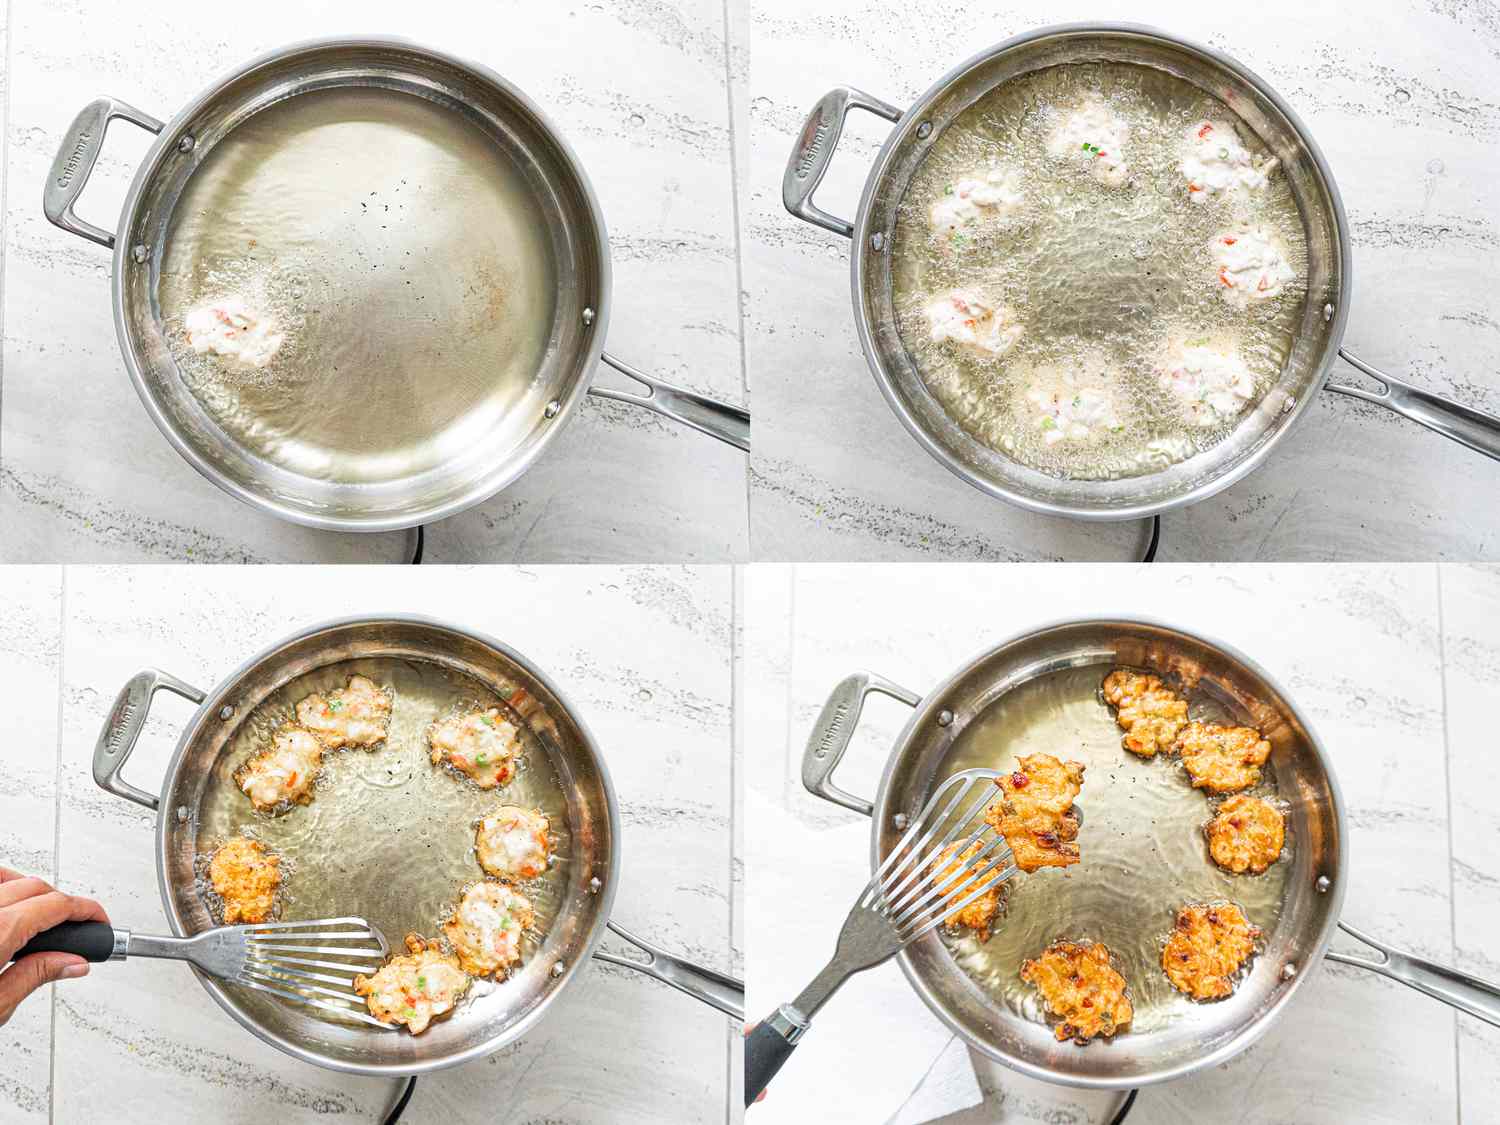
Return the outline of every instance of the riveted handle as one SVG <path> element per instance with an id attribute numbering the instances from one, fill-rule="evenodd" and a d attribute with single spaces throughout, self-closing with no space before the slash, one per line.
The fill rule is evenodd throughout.
<path id="1" fill-rule="evenodd" d="M 744 983 L 710 968 L 687 961 L 636 935 L 611 920 L 607 924 L 610 930 L 648 955 L 645 961 L 619 956 L 606 950 L 597 950 L 594 955 L 597 959 L 635 970 L 671 986 L 724 1013 L 742 1021 L 744 1013 Z"/>
<path id="2" fill-rule="evenodd" d="M 831 692 L 811 732 L 804 753 L 802 767 L 802 783 L 814 795 L 867 816 L 873 812 L 873 803 L 846 792 L 833 783 L 832 775 L 848 747 L 861 715 L 865 700 L 873 693 L 883 694 L 915 708 L 922 697 L 872 672 L 862 671 L 845 678 Z"/>
<path id="3" fill-rule="evenodd" d="M 1491 458 L 1500 460 L 1500 418 L 1441 395 L 1424 390 L 1388 374 L 1363 361 L 1344 349 L 1340 349 L 1339 357 L 1383 385 L 1380 391 L 1374 391 L 1352 384 L 1327 383 L 1326 389 L 1381 406 Z"/>
<path id="4" fill-rule="evenodd" d="M 1338 928 L 1377 952 L 1378 957 L 1328 951 L 1325 956 L 1330 960 L 1363 968 L 1404 984 L 1495 1026 L 1500 1027 L 1500 987 L 1454 968 L 1430 961 L 1411 953 L 1394 948 L 1341 921 Z"/>
<path id="5" fill-rule="evenodd" d="M 153 117 L 117 99 L 102 97 L 89 104 L 74 119 L 52 164 L 44 190 L 43 207 L 47 218 L 60 228 L 109 248 L 115 245 L 114 234 L 77 217 L 73 207 L 85 187 L 100 154 L 109 121 L 116 119 L 127 120 L 154 134 L 162 132 L 163 124 Z"/>
<path id="6" fill-rule="evenodd" d="M 750 414 L 745 409 L 660 380 L 629 365 L 607 353 L 602 353 L 604 363 L 646 386 L 649 390 L 643 395 L 601 386 L 591 386 L 588 392 L 598 397 L 625 402 L 645 408 L 706 434 L 745 452 L 750 451 Z"/>
<path id="7" fill-rule="evenodd" d="M 902 117 L 902 111 L 878 98 L 848 86 L 840 86 L 824 95 L 810 112 L 792 150 L 783 178 L 783 201 L 787 210 L 798 218 L 848 238 L 853 236 L 853 224 L 819 209 L 812 199 L 831 162 L 849 112 L 857 107 L 894 123 Z"/>
<path id="8" fill-rule="evenodd" d="M 159 798 L 126 782 L 120 775 L 144 727 L 156 692 L 165 689 L 200 705 L 205 697 L 203 692 L 167 673 L 149 668 L 132 677 L 121 690 L 100 733 L 93 756 L 93 772 L 96 783 L 107 791 L 155 811 L 159 805 Z"/>

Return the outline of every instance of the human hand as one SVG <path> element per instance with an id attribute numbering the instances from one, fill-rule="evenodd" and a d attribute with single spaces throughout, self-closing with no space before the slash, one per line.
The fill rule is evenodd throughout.
<path id="1" fill-rule="evenodd" d="M 109 922 L 102 905 L 93 900 L 57 891 L 43 880 L 0 867 L 0 966 L 6 965 L 19 949 L 39 933 L 66 921 L 88 921 Z M 0 1027 L 5 1024 L 22 1001 L 42 985 L 56 980 L 82 977 L 90 971 L 88 961 L 76 955 L 58 952 L 28 954 L 0 972 Z"/>

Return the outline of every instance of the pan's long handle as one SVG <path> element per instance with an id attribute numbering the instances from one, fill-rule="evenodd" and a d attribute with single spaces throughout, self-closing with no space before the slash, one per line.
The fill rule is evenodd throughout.
<path id="1" fill-rule="evenodd" d="M 873 803 L 846 792 L 833 783 L 832 775 L 848 747 L 861 715 L 864 703 L 870 694 L 879 692 L 915 708 L 922 697 L 872 672 L 860 671 L 847 677 L 833 689 L 823 707 L 809 737 L 803 757 L 802 778 L 805 787 L 816 796 L 867 816 L 873 812 Z"/>
<path id="2" fill-rule="evenodd" d="M 167 673 L 149 668 L 133 676 L 121 690 L 100 733 L 93 756 L 93 772 L 96 783 L 107 791 L 154 810 L 158 809 L 158 798 L 126 782 L 120 775 L 144 727 L 156 692 L 165 688 L 199 705 L 206 696 L 203 692 Z"/>
<path id="3" fill-rule="evenodd" d="M 163 124 L 153 117 L 117 99 L 102 96 L 84 108 L 73 121 L 54 160 L 44 188 L 43 206 L 47 219 L 61 228 L 111 249 L 116 241 L 114 234 L 77 217 L 73 208 L 86 185 L 100 153 L 108 124 L 113 119 L 127 120 L 154 134 L 162 132 Z"/>
<path id="4" fill-rule="evenodd" d="M 610 930 L 648 955 L 648 960 L 643 962 L 601 950 L 595 951 L 595 957 L 606 962 L 635 970 L 678 989 L 698 1000 L 742 1021 L 744 1017 L 744 991 L 743 982 L 704 966 L 700 966 L 685 960 L 628 931 L 612 920 L 607 923 Z"/>
<path id="5" fill-rule="evenodd" d="M 596 385 L 589 388 L 589 393 L 603 398 L 630 403 L 648 409 L 699 431 L 745 452 L 750 451 L 750 414 L 743 408 L 729 404 L 655 378 L 604 352 L 602 359 L 606 364 L 646 386 L 649 393 L 637 394 Z"/>
<path id="6" fill-rule="evenodd" d="M 1379 953 L 1378 958 L 1330 951 L 1324 955 L 1330 960 L 1367 969 L 1413 988 L 1495 1026 L 1500 1026 L 1500 987 L 1451 967 L 1429 961 L 1408 952 L 1396 949 L 1341 921 L 1338 928 Z"/>
<path id="7" fill-rule="evenodd" d="M 1377 369 L 1341 347 L 1339 355 L 1354 367 L 1382 384 L 1381 391 L 1372 391 L 1356 385 L 1328 383 L 1326 389 L 1379 405 L 1489 457 L 1500 460 L 1500 418 L 1441 395 L 1426 391 Z"/>
<path id="8" fill-rule="evenodd" d="M 814 204 L 813 197 L 831 162 L 849 111 L 858 107 L 894 123 L 902 117 L 902 111 L 878 98 L 848 86 L 840 86 L 825 94 L 810 112 L 792 150 L 783 178 L 783 201 L 787 210 L 796 217 L 848 238 L 853 235 L 853 224 L 823 211 Z"/>

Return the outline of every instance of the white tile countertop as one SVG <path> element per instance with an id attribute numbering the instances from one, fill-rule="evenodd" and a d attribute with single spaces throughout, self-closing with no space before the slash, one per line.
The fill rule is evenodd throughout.
<path id="1" fill-rule="evenodd" d="M 1500 819 L 1491 796 L 1498 781 L 1493 714 L 1500 655 L 1500 567 L 1446 565 L 1130 567 L 932 566 L 759 566 L 749 569 L 745 594 L 746 779 L 750 791 L 823 833 L 862 819 L 806 793 L 799 778 L 804 741 L 831 687 L 850 672 L 868 668 L 918 693 L 927 691 L 973 656 L 1016 633 L 1064 617 L 1107 615 L 1155 617 L 1227 642 L 1267 669 L 1304 710 L 1327 746 L 1343 792 L 1350 834 L 1345 920 L 1397 947 L 1500 981 Z M 1141 1093 L 1130 1120 L 1138 1125 L 1200 1121 L 1328 1123 L 1500 1122 L 1500 1032 L 1403 986 L 1356 968 L 1321 962 L 1263 1039 L 1227 1064 Z M 986 1102 L 943 1120 L 946 1125 L 1034 1122 L 1106 1123 L 1115 1106 L 1113 1096 L 1043 1085 L 972 1054 Z M 835 781 L 855 795 L 873 796 L 887 754 L 909 713 L 902 704 L 874 695 Z M 776 939 L 774 924 L 750 916 L 746 940 L 753 951 Z M 860 1003 L 858 976 L 829 1005 Z M 750 867 L 747 891 L 754 898 L 755 866 Z M 1334 948 L 1360 948 L 1341 935 Z M 758 983 L 747 981 L 753 1007 Z"/>
<path id="2" fill-rule="evenodd" d="M 67 890 L 99 898 L 117 923 L 146 932 L 166 932 L 153 861 L 153 815 L 101 791 L 90 777 L 93 742 L 118 688 L 141 667 L 159 667 L 207 689 L 260 649 L 302 626 L 339 615 L 397 610 L 441 617 L 505 640 L 547 673 L 591 727 L 615 782 L 623 825 L 621 879 L 613 915 L 625 928 L 722 971 L 739 973 L 740 944 L 731 931 L 732 838 L 731 693 L 734 604 L 728 568 L 467 568 L 393 573 L 381 568 L 8 568 L 0 592 L 0 863 L 47 876 Z M 32 996 L 0 1032 L 0 1121 L 8 1123 L 379 1120 L 398 1089 L 394 1081 L 344 1076 L 296 1061 L 257 1040 L 227 1017 L 181 964 L 131 960 Z M 413 1122 L 714 1122 L 734 1120 L 740 1100 L 731 1085 L 741 1050 L 738 1025 L 673 989 L 621 968 L 595 961 L 534 1031 L 492 1057 L 420 1078 L 405 1120 Z M 163 693 L 125 773 L 136 785 L 155 791 L 190 706 Z M 630 954 L 611 934 L 605 946 Z"/>
<path id="3" fill-rule="evenodd" d="M 1500 172 L 1500 21 L 1490 4 L 1373 0 L 1352 20 L 1346 5 L 1269 0 L 1252 8 L 1163 0 L 1101 5 L 1095 0 L 1022 0 L 1002 5 L 944 3 L 940 0 L 756 0 L 750 11 L 750 140 L 743 213 L 748 365 L 757 418 L 751 469 L 752 547 L 758 561 L 1139 559 L 1145 543 L 1140 525 L 1086 524 L 1033 515 L 988 498 L 955 477 L 918 446 L 885 403 L 857 342 L 851 305 L 847 240 L 792 218 L 782 206 L 781 181 L 794 139 L 818 98 L 843 83 L 905 107 L 961 60 L 1022 31 L 1060 22 L 1113 19 L 1154 25 L 1229 53 L 1266 79 L 1294 107 L 1330 161 L 1351 222 L 1355 281 L 1346 344 L 1361 358 L 1415 384 L 1500 415 L 1500 291 L 1494 283 Z M 1486 560 L 1500 555 L 1500 465 L 1374 406 L 1325 392 L 1261 468 L 1217 497 L 1165 517 L 1160 558 L 1188 560 Z M 817 199 L 822 209 L 852 221 L 867 172 L 888 132 L 885 121 L 855 112 Z M 1363 378 L 1341 363 L 1334 377 L 1359 384 Z"/>
<path id="4" fill-rule="evenodd" d="M 165 120 L 220 74 L 269 49 L 315 36 L 368 33 L 404 36 L 492 67 L 539 103 L 575 148 L 595 188 L 610 232 L 614 281 L 608 350 L 648 373 L 731 402 L 744 403 L 730 91 L 746 77 L 743 48 L 727 49 L 736 22 L 723 0 L 417 5 L 386 0 L 272 0 L 229 18 L 190 0 L 135 5 L 102 0 L 14 0 L 5 29 L 9 115 L 5 137 L 3 383 L 0 387 L 0 559 L 7 561 L 394 561 L 406 551 L 404 535 L 341 535 L 294 527 L 234 501 L 196 473 L 157 432 L 129 382 L 111 321 L 109 252 L 51 226 L 41 211 L 42 184 L 69 121 L 91 98 L 110 94 Z M 428 528 L 428 561 L 721 562 L 744 557 L 748 543 L 744 454 L 636 407 L 590 398 L 525 478 L 478 507 Z M 149 137 L 128 123 L 115 123 L 79 211 L 110 229 Z M 599 373 L 603 384 L 640 389 L 613 372 Z"/>

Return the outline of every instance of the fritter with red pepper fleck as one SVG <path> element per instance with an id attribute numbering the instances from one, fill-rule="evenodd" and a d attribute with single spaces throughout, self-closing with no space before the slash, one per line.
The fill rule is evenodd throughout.
<path id="1" fill-rule="evenodd" d="M 1257 730 L 1247 727 L 1230 727 L 1209 723 L 1191 722 L 1177 736 L 1175 748 L 1192 779 L 1192 786 L 1218 793 L 1231 793 L 1257 784 L 1261 776 L 1259 767 L 1265 763 L 1270 753 L 1270 744 L 1262 738 Z"/>
<path id="2" fill-rule="evenodd" d="M 1063 762 L 1049 754 L 1039 753 L 1018 759 L 1014 771 L 996 780 L 1001 796 L 986 809 L 985 820 L 1006 838 L 1019 870 L 1030 873 L 1047 866 L 1068 866 L 1081 861 L 1076 841 L 1078 824 L 1073 804 L 1081 789 L 1085 766 L 1075 761 Z"/>
<path id="3" fill-rule="evenodd" d="M 1260 874 L 1279 858 L 1285 839 L 1284 818 L 1279 810 L 1264 800 L 1241 793 L 1231 796 L 1220 805 L 1216 816 L 1204 827 L 1210 853 L 1217 866 L 1232 872 Z"/>
<path id="4" fill-rule="evenodd" d="M 344 688 L 333 691 L 326 696 L 316 693 L 304 698 L 295 706 L 298 723 L 314 734 L 326 751 L 354 747 L 368 750 L 384 741 L 387 735 L 392 705 L 391 695 L 363 675 L 352 675 Z"/>
<path id="5" fill-rule="evenodd" d="M 1187 722 L 1188 705 L 1156 676 L 1117 668 L 1104 679 L 1102 689 L 1105 700 L 1116 709 L 1116 722 L 1126 733 L 1121 741 L 1124 748 L 1142 757 L 1152 757 L 1161 751 L 1170 751 L 1181 729 Z"/>
<path id="6" fill-rule="evenodd" d="M 225 841 L 215 852 L 208 866 L 208 881 L 223 903 L 222 925 L 266 922 L 271 917 L 276 892 L 281 880 L 279 856 L 267 850 L 261 842 L 237 835 Z"/>
<path id="7" fill-rule="evenodd" d="M 1124 978 L 1112 967 L 1110 951 L 1103 943 L 1055 941 L 1036 959 L 1022 961 L 1020 976 L 1038 989 L 1050 1013 L 1060 1018 L 1053 1031 L 1059 1042 L 1070 1039 L 1082 1046 L 1098 1036 L 1111 1037 L 1134 1017 Z"/>
<path id="8" fill-rule="evenodd" d="M 280 813 L 295 804 L 309 804 L 314 798 L 314 784 L 322 762 L 322 746 L 312 734 L 299 728 L 288 727 L 274 735 L 272 746 L 242 763 L 233 776 L 236 784 L 250 799 L 257 810 L 266 813 Z"/>
<path id="9" fill-rule="evenodd" d="M 445 764 L 469 777 L 480 788 L 491 789 L 509 782 L 517 769 L 515 760 L 522 748 L 518 729 L 499 708 L 476 710 L 434 722 L 428 732 L 431 762 Z"/>
<path id="10" fill-rule="evenodd" d="M 393 956 L 371 976 L 356 975 L 353 982 L 354 991 L 365 998 L 367 1006 L 374 1017 L 388 1023 L 405 1024 L 413 1035 L 421 1034 L 432 1021 L 449 1014 L 470 986 L 470 979 L 459 967 L 457 957 L 443 953 L 437 941 L 426 941 L 417 934 L 408 934 L 405 939 L 407 954 Z"/>
<path id="11" fill-rule="evenodd" d="M 948 915 L 944 923 L 951 927 L 962 926 L 976 931 L 981 941 L 988 940 L 991 926 L 1000 909 L 1002 890 L 1006 883 L 1002 880 L 964 907 Z M 959 901 L 983 882 L 998 873 L 1003 863 L 987 873 L 980 875 L 999 854 L 999 847 L 976 859 L 985 846 L 983 840 L 970 845 L 961 858 L 972 862 L 971 873 L 964 875 L 963 881 L 967 886 L 955 894 L 954 901 Z M 946 889 L 954 885 L 962 871 L 957 853 L 963 842 L 954 842 L 945 848 L 933 865 L 935 880 L 940 888 Z"/>
<path id="12" fill-rule="evenodd" d="M 1174 987 L 1196 1000 L 1212 1000 L 1229 996 L 1235 988 L 1231 979 L 1251 956 L 1261 931 L 1249 922 L 1241 909 L 1232 903 L 1210 905 L 1190 904 L 1179 909 L 1174 927 L 1162 950 L 1162 967 Z"/>

